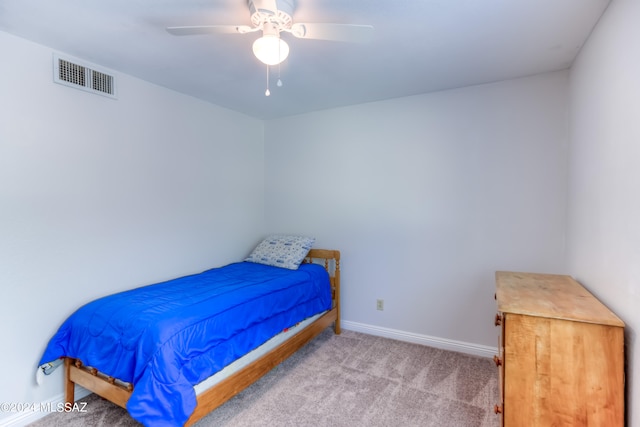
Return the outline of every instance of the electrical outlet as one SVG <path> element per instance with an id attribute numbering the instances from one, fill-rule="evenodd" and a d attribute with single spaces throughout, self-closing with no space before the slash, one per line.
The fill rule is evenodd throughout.
<path id="1" fill-rule="evenodd" d="M 376 304 L 376 306 L 377 310 L 382 311 L 384 310 L 384 300 L 382 299 L 377 299 Z"/>

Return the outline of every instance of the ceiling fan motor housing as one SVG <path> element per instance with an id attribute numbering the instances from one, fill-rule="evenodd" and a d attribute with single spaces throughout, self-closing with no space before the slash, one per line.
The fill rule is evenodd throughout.
<path id="1" fill-rule="evenodd" d="M 262 28 L 265 23 L 270 23 L 279 30 L 287 29 L 291 28 L 292 22 L 292 17 L 295 6 L 295 0 L 247 0 L 250 11 L 252 24 L 257 27 Z"/>

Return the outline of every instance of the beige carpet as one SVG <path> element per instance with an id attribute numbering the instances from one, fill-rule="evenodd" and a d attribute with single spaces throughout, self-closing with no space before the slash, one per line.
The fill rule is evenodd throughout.
<path id="1" fill-rule="evenodd" d="M 498 402 L 497 373 L 493 360 L 347 331 L 336 337 L 328 328 L 313 341 L 256 383 L 197 423 L 197 427 L 222 426 L 289 426 L 293 427 L 342 426 L 419 426 L 490 427 L 498 425 L 498 418 L 492 411 L 493 405 Z M 86 413 L 54 413 L 36 422 L 31 426 L 63 427 L 85 427 L 140 426 L 124 410 L 92 394 L 84 400 L 88 402 Z"/>

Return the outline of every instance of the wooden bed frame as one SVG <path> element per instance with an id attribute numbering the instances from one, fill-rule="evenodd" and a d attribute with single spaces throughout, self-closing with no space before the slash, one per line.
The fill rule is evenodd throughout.
<path id="1" fill-rule="evenodd" d="M 287 340 L 264 355 L 210 388 L 197 395 L 197 406 L 184 426 L 188 426 L 193 424 L 259 379 L 310 341 L 333 323 L 335 333 L 340 335 L 340 254 L 339 250 L 311 249 L 304 262 L 321 262 L 329 273 L 332 290 L 333 308 Z M 133 390 L 132 384 L 122 382 L 115 378 L 105 375 L 94 368 L 85 367 L 80 360 L 64 357 L 65 381 L 65 403 L 74 403 L 74 389 L 76 384 L 126 409 L 126 404 Z"/>

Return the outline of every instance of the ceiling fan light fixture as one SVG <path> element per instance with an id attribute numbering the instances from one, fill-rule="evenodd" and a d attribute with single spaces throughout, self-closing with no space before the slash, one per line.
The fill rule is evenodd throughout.
<path id="1" fill-rule="evenodd" d="M 288 57 L 289 51 L 289 47 L 287 43 L 276 35 L 266 34 L 264 36 L 256 40 L 253 44 L 253 53 L 260 61 L 267 65 L 276 65 L 284 61 Z"/>

